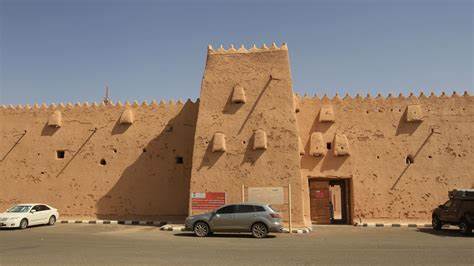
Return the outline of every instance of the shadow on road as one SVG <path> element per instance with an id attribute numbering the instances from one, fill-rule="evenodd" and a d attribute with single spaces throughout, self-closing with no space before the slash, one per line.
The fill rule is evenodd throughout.
<path id="1" fill-rule="evenodd" d="M 420 228 L 416 231 L 423 233 L 444 237 L 473 237 L 473 234 L 467 235 L 467 236 L 462 234 L 458 229 L 443 229 L 439 231 L 435 230 L 431 228 Z"/>
<path id="2" fill-rule="evenodd" d="M 0 228 L 0 231 L 22 231 L 33 230 L 34 228 L 43 227 L 53 227 L 53 226 L 41 224 L 42 225 L 33 225 L 29 226 L 25 229 L 21 229 L 18 227 L 4 227 Z"/>
<path id="3" fill-rule="evenodd" d="M 208 238 L 254 238 L 253 236 L 249 234 L 229 233 L 224 233 L 214 234 L 216 233 L 213 234 L 208 236 Z M 193 234 L 195 233 L 178 233 L 173 235 L 180 237 L 194 237 L 199 238 Z M 268 239 L 274 238 L 277 236 L 273 235 L 269 235 L 265 238 Z"/>

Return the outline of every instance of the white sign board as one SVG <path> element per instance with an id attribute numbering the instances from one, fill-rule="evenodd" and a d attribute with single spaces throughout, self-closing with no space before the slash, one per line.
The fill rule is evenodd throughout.
<path id="1" fill-rule="evenodd" d="M 252 202 L 266 204 L 284 204 L 284 194 L 283 187 L 249 187 L 248 190 L 248 202 Z"/>

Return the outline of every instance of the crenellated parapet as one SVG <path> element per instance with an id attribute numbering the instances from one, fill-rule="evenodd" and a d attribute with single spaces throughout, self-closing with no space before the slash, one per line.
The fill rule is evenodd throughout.
<path id="1" fill-rule="evenodd" d="M 415 95 L 412 91 L 407 96 L 400 92 L 397 96 L 389 92 L 385 97 L 381 93 L 377 93 L 375 97 L 368 93 L 366 95 L 362 95 L 358 93 L 354 96 L 347 93 L 342 97 L 337 93 L 331 98 L 325 94 L 321 96 L 317 94 L 309 98 L 306 94 L 302 96 L 295 94 L 296 100 L 300 102 L 303 102 L 307 100 L 329 104 L 328 103 L 334 104 L 339 103 L 350 102 L 371 103 L 378 102 L 382 103 L 384 102 L 391 103 L 399 101 L 415 103 L 419 101 L 430 100 L 445 99 L 467 97 L 465 98 L 472 97 L 467 90 L 461 94 L 453 90 L 453 93 L 449 95 L 443 91 L 440 95 L 436 95 L 433 91 L 428 95 L 421 91 L 419 95 Z"/>
<path id="2" fill-rule="evenodd" d="M 223 45 L 221 45 L 216 49 L 211 46 L 213 45 L 208 45 L 208 54 L 234 54 L 264 52 L 269 52 L 274 51 L 283 50 L 287 51 L 288 49 L 286 42 L 281 44 L 283 45 L 279 46 L 274 42 L 270 45 L 268 47 L 265 43 L 259 47 L 257 47 L 255 43 L 249 48 L 247 49 L 243 44 L 238 48 L 237 48 L 232 44 L 230 44 L 229 48 L 225 49 Z"/>
<path id="3" fill-rule="evenodd" d="M 139 102 L 134 100 L 133 102 L 127 101 L 124 102 L 120 101 L 115 102 L 111 101 L 107 104 L 103 102 L 98 103 L 96 102 L 91 103 L 87 102 L 67 103 L 54 103 L 48 104 L 44 103 L 40 104 L 36 103 L 32 105 L 27 104 L 25 105 L 20 104 L 16 105 L 0 105 L 0 112 L 9 112 L 7 113 L 16 112 L 50 112 L 56 110 L 64 111 L 65 110 L 88 110 L 99 109 L 104 110 L 110 109 L 139 108 L 170 108 L 181 107 L 186 104 L 190 104 L 194 105 L 199 103 L 199 99 L 193 100 L 187 98 L 186 102 L 180 99 L 178 101 L 172 100 L 166 101 L 162 100 L 158 103 L 156 100 Z"/>

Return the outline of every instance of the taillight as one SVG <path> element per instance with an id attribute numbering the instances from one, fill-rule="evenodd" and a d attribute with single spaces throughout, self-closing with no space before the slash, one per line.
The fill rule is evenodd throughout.
<path id="1" fill-rule="evenodd" d="M 281 218 L 280 214 L 276 213 L 270 213 L 270 216 L 273 218 Z"/>

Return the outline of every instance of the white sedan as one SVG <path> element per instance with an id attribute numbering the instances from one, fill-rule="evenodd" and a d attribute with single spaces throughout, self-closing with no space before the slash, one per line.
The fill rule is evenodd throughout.
<path id="1" fill-rule="evenodd" d="M 0 228 L 17 228 L 24 229 L 28 227 L 28 226 L 46 224 L 50 225 L 54 225 L 56 221 L 59 217 L 58 210 L 48 205 L 44 204 L 19 204 L 12 207 L 5 212 L 0 214 Z"/>

